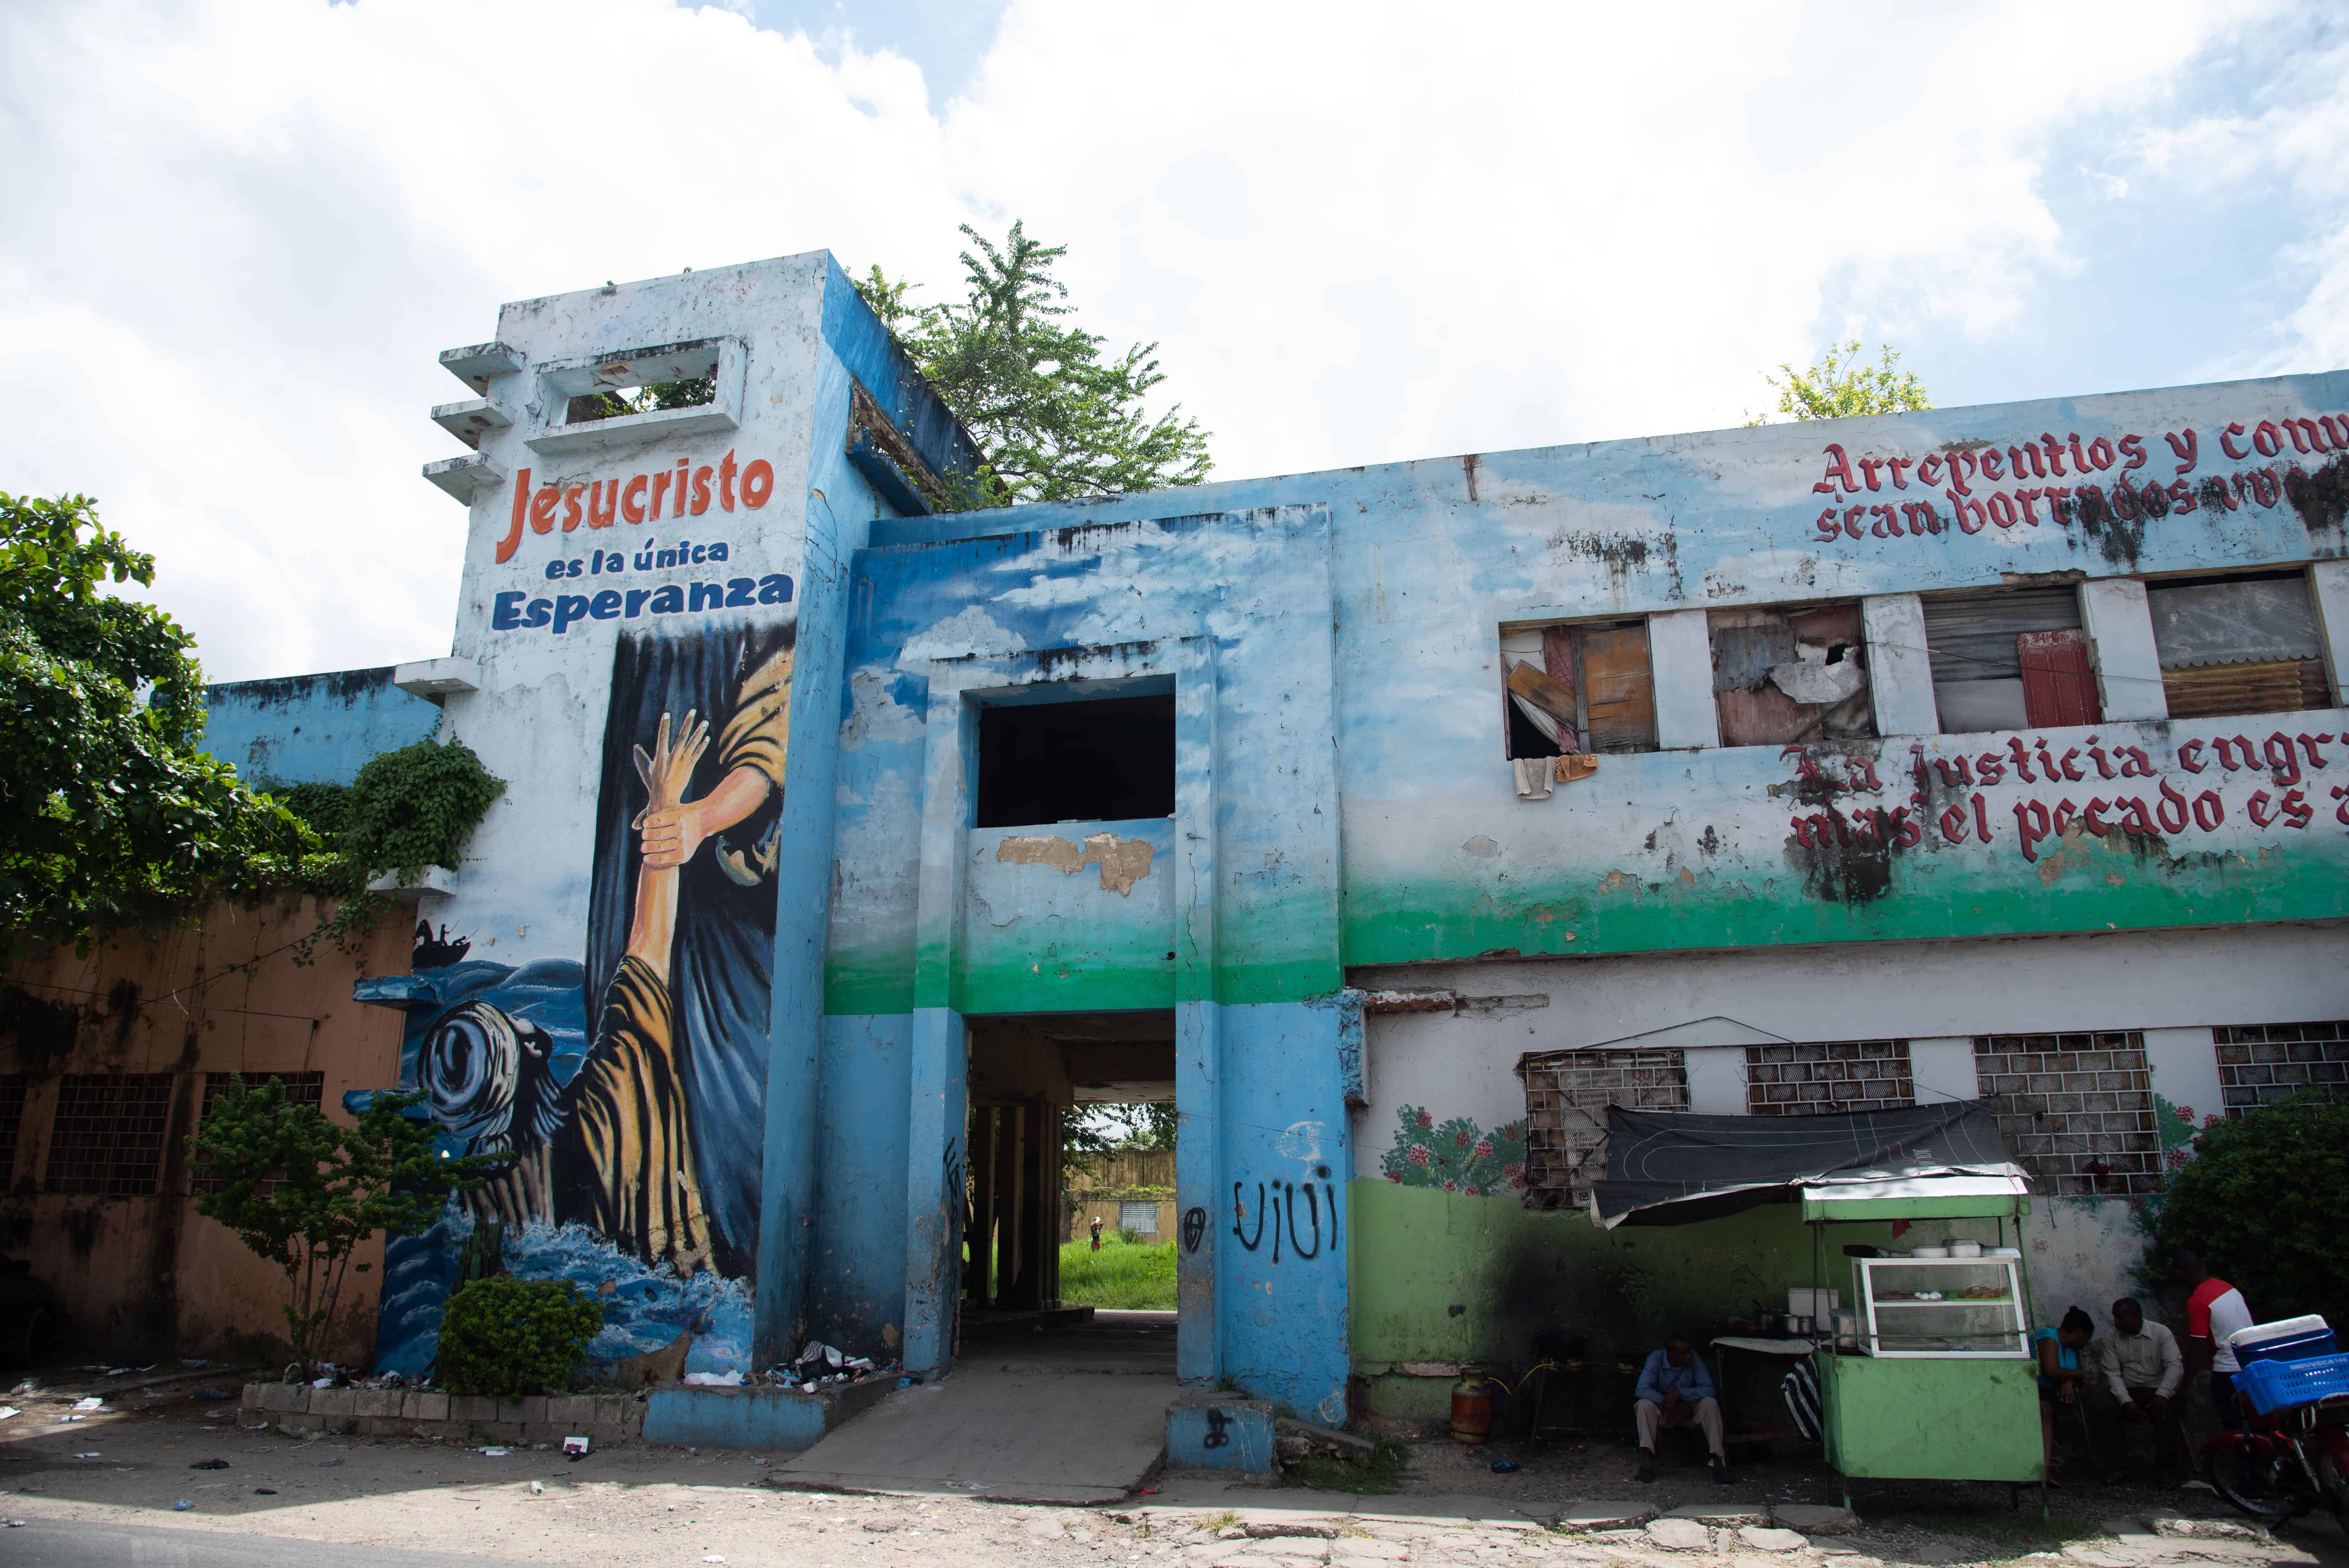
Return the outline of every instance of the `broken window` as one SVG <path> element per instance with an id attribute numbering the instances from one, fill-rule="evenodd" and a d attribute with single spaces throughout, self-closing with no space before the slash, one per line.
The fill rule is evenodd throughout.
<path id="1" fill-rule="evenodd" d="M 1717 710 L 1723 746 L 1780 745 L 1827 738 L 1867 738 L 1876 734 L 1864 655 L 1860 605 L 1852 603 L 1796 609 L 1715 610 L 1709 614 Z"/>
<path id="2" fill-rule="evenodd" d="M 1645 621 L 1638 620 L 1582 624 L 1503 628 L 1501 642 L 1507 755 L 1513 758 L 1580 753 L 1651 751 L 1657 748 L 1655 708 Z"/>
<path id="3" fill-rule="evenodd" d="M 156 1192 L 172 1095 L 172 1076 L 169 1073 L 66 1075 L 62 1077 L 48 1150 L 45 1183 L 47 1192 L 102 1196 L 147 1196 Z"/>
<path id="4" fill-rule="evenodd" d="M 1684 1051 L 1678 1048 L 1573 1050 L 1530 1054 L 1520 1059 L 1516 1071 L 1526 1089 L 1526 1205 L 1537 1209 L 1579 1208 L 1588 1204 L 1591 1183 L 1606 1175 L 1607 1107 L 1685 1112 L 1690 1107 Z"/>
<path id="5" fill-rule="evenodd" d="M 2304 573 L 2291 571 L 2148 585 L 2147 599 L 2170 717 L 2184 718 L 2292 711 L 2332 706 L 2314 611 Z"/>
<path id="6" fill-rule="evenodd" d="M 1068 821 L 1110 821 L 1169 817 L 1174 810 L 1175 715 L 1174 696 L 1159 696 L 984 705 L 979 708 L 976 822 L 979 828 L 1041 825 Z"/>
<path id="7" fill-rule="evenodd" d="M 1944 733 L 1977 733 L 2099 723 L 2101 708 L 2075 589 L 2066 586 L 1929 598 L 1923 603 L 1927 644 L 1940 730 Z"/>

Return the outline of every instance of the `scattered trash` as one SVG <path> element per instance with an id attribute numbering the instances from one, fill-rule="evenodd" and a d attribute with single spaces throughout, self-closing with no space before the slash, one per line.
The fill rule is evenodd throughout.
<path id="1" fill-rule="evenodd" d="M 704 1554 L 702 1559 L 703 1563 L 724 1563 L 726 1560 L 723 1555 L 715 1553 Z"/>
<path id="2" fill-rule="evenodd" d="M 1490 1470 L 1495 1473 L 1506 1474 L 1518 1471 L 1521 1468 L 1517 1461 L 1505 1459 L 1497 1459 L 1491 1462 Z"/>
<path id="3" fill-rule="evenodd" d="M 154 1371 L 160 1363 L 130 1369 L 142 1373 Z"/>
<path id="4" fill-rule="evenodd" d="M 19 1409 L 14 1407 L 0 1406 L 0 1419 L 5 1419 L 12 1418 L 21 1413 Z"/>
<path id="5" fill-rule="evenodd" d="M 268 1429 L 270 1423 L 264 1421 L 259 1423 L 243 1427 L 249 1431 L 260 1431 Z"/>
<path id="6" fill-rule="evenodd" d="M 318 1461 L 320 1468 L 325 1468 L 341 1465 L 344 1461 L 341 1457 L 334 1457 L 324 1460 Z"/>
<path id="7" fill-rule="evenodd" d="M 478 1450 L 486 1457 L 508 1457 L 511 1453 L 511 1449 L 504 1447 L 483 1447 Z"/>
<path id="8" fill-rule="evenodd" d="M 192 1368 L 202 1367 L 210 1364 L 208 1358 L 181 1358 L 180 1363 L 182 1367 Z"/>
<path id="9" fill-rule="evenodd" d="M 85 1414 L 67 1413 L 57 1416 L 57 1421 L 60 1423 L 67 1423 L 84 1421 L 88 1418 Z"/>
<path id="10" fill-rule="evenodd" d="M 209 1470 L 218 1470 L 231 1468 L 230 1461 L 222 1459 L 214 1458 L 192 1462 L 188 1468 Z"/>
<path id="11" fill-rule="evenodd" d="M 333 1387 L 335 1383 L 335 1378 L 329 1376 L 314 1379 L 311 1384 L 314 1389 L 326 1389 Z"/>
<path id="12" fill-rule="evenodd" d="M 183 1511 L 191 1510 L 194 1506 L 192 1499 L 182 1498 L 174 1502 L 173 1506 L 174 1511 Z"/>
<path id="13" fill-rule="evenodd" d="M 529 1491 L 533 1496 L 542 1495 L 543 1491 L 543 1484 L 535 1480 L 529 1481 Z"/>
<path id="14" fill-rule="evenodd" d="M 26 1526 L 28 1522 L 22 1519 L 11 1518 L 5 1521 L 6 1528 L 21 1528 Z"/>
<path id="15" fill-rule="evenodd" d="M 78 1411 L 89 1412 L 101 1410 L 104 1407 L 103 1398 L 93 1396 L 78 1400 L 71 1408 Z"/>
<path id="16" fill-rule="evenodd" d="M 206 1386 L 199 1388 L 198 1397 L 202 1401 L 217 1402 L 231 1400 L 237 1397 L 235 1393 L 230 1390 Z"/>
<path id="17" fill-rule="evenodd" d="M 574 1457 L 583 1456 L 590 1452 L 591 1441 L 590 1436 L 566 1436 L 563 1440 L 562 1447 L 564 1454 Z"/>
<path id="18" fill-rule="evenodd" d="M 741 1387 L 744 1381 L 744 1375 L 740 1369 L 723 1373 L 694 1372 L 686 1374 L 683 1380 L 686 1385 L 698 1387 Z"/>
<path id="19" fill-rule="evenodd" d="M 113 1377 L 126 1375 L 130 1368 L 126 1367 L 107 1367 L 98 1369 L 103 1376 Z"/>
<path id="20" fill-rule="evenodd" d="M 278 1495 L 275 1489 L 264 1488 L 257 1488 L 254 1490 L 255 1495 Z"/>
<path id="21" fill-rule="evenodd" d="M 97 1451 L 76 1452 L 71 1457 L 78 1460 L 91 1460 L 102 1458 L 102 1454 Z"/>

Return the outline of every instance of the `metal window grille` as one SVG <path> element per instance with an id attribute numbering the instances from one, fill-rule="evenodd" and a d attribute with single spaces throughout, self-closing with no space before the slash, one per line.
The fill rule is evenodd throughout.
<path id="1" fill-rule="evenodd" d="M 323 1098 L 323 1071 L 245 1075 L 248 1085 L 255 1087 L 273 1078 L 284 1082 L 286 1103 L 321 1109 Z M 206 1072 L 198 1124 L 210 1119 L 217 1098 L 224 1092 L 234 1075 L 227 1072 Z M 204 1169 L 210 1162 L 207 1155 L 197 1153 L 191 1175 L 191 1186 L 193 1192 L 217 1191 L 220 1181 Z M 274 1190 L 275 1182 L 264 1183 L 264 1193 Z"/>
<path id="2" fill-rule="evenodd" d="M 1746 1047 L 1747 1108 L 1752 1114 L 1785 1115 L 1854 1113 L 1914 1106 L 1916 1102 L 1908 1040 L 1889 1039 Z"/>
<path id="3" fill-rule="evenodd" d="M 171 1112 L 173 1078 L 171 1073 L 67 1075 L 62 1078 L 48 1150 L 45 1185 L 50 1193 L 104 1196 L 146 1196 L 156 1192 Z"/>
<path id="4" fill-rule="evenodd" d="M 13 1184 L 15 1164 L 20 1142 L 22 1120 L 26 1092 L 26 1078 L 22 1074 L 0 1075 L 0 1190 Z"/>
<path id="5" fill-rule="evenodd" d="M 2349 1095 L 2349 1019 L 2305 1024 L 2222 1026 L 2213 1030 L 2225 1115 L 2237 1119 L 2251 1109 L 2287 1099 L 2308 1090 L 2324 1091 L 2335 1096 Z"/>
<path id="6" fill-rule="evenodd" d="M 2154 1195 L 2163 1191 L 2162 1162 L 2143 1037 L 2135 1031 L 2110 1033 L 1979 1037 L 1973 1040 L 1979 1085 L 2011 1147 L 2053 1195 Z"/>
<path id="7" fill-rule="evenodd" d="M 1133 1231 L 1147 1237 L 1156 1237 L 1159 1226 L 1159 1205 L 1154 1202 L 1120 1201 L 1119 1229 Z"/>
<path id="8" fill-rule="evenodd" d="M 1527 1090 L 1526 1206 L 1541 1209 L 1580 1207 L 1588 1202 L 1591 1185 L 1606 1170 L 1607 1108 L 1613 1104 L 1639 1109 L 1687 1111 L 1689 1104 L 1684 1052 L 1676 1048 L 1551 1052 L 1526 1056 L 1516 1069 Z"/>

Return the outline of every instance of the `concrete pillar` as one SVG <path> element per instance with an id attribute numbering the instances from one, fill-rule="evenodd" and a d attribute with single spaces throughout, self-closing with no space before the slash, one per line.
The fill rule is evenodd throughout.
<path id="1" fill-rule="evenodd" d="M 2332 701 L 2335 707 L 2349 707 L 2349 562 L 2327 561 L 2314 563 L 2310 570 L 2310 585 L 2316 610 L 2328 673 Z"/>
<path id="2" fill-rule="evenodd" d="M 837 736 L 840 729 L 851 555 L 868 539 L 869 523 L 841 523 L 820 490 L 809 494 L 798 625 L 790 695 L 792 742 L 785 761 L 769 1035 L 753 1364 L 766 1367 L 794 1354 L 802 1339 L 812 1233 L 818 1204 L 819 1099 L 824 1029 L 824 965 L 833 868 Z"/>
<path id="3" fill-rule="evenodd" d="M 1698 1114 L 1741 1115 L 1748 1113 L 1744 1046 L 1693 1047 L 1683 1052 L 1692 1111 Z"/>
<path id="4" fill-rule="evenodd" d="M 2212 1114 L 2223 1115 L 2225 1108 L 2213 1029 L 2208 1026 L 2152 1028 L 2142 1031 L 2158 1111 L 2163 1105 L 2199 1127 Z"/>
<path id="5" fill-rule="evenodd" d="M 1697 609 L 1650 616 L 1647 623 L 1659 747 L 1663 749 L 1716 748 L 1721 745 L 1713 683 L 1713 666 L 1706 611 Z"/>
<path id="6" fill-rule="evenodd" d="M 1190 645 L 1187 660 L 1176 675 L 1176 802 L 1174 927 L 1176 1023 L 1176 1195 L 1182 1216 L 1177 1222 L 1178 1378 L 1185 1384 L 1213 1387 L 1223 1376 L 1216 1276 L 1223 1206 L 1221 1018 L 1216 997 L 1216 685 L 1214 645 L 1201 637 Z"/>
<path id="7" fill-rule="evenodd" d="M 1912 1038 L 1909 1042 L 1910 1067 L 1916 1103 L 1921 1106 L 1979 1099 L 1980 1092 L 1973 1045 L 1970 1037 Z"/>
<path id="8" fill-rule="evenodd" d="M 1940 728 L 1930 674 L 1921 599 L 1913 593 L 1870 596 L 1862 601 L 1865 648 L 1878 735 L 1886 737 L 1935 735 Z"/>
<path id="9" fill-rule="evenodd" d="M 2080 589 L 2081 612 L 2097 676 L 2101 709 L 2106 721 L 2160 721 L 2168 717 L 2145 585 L 2133 578 L 2088 581 Z"/>

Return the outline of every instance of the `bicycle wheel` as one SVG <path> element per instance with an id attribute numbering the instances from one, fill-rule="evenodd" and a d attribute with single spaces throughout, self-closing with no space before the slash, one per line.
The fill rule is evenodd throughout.
<path id="1" fill-rule="evenodd" d="M 2298 1460 L 2289 1450 L 2266 1456 L 2254 1451 L 2247 1454 L 2248 1483 L 2238 1474 L 2237 1450 L 2222 1449 L 2205 1451 L 2203 1476 L 2223 1500 L 2241 1512 L 2273 1527 L 2307 1512 L 2314 1502 L 2301 1483 Z"/>

